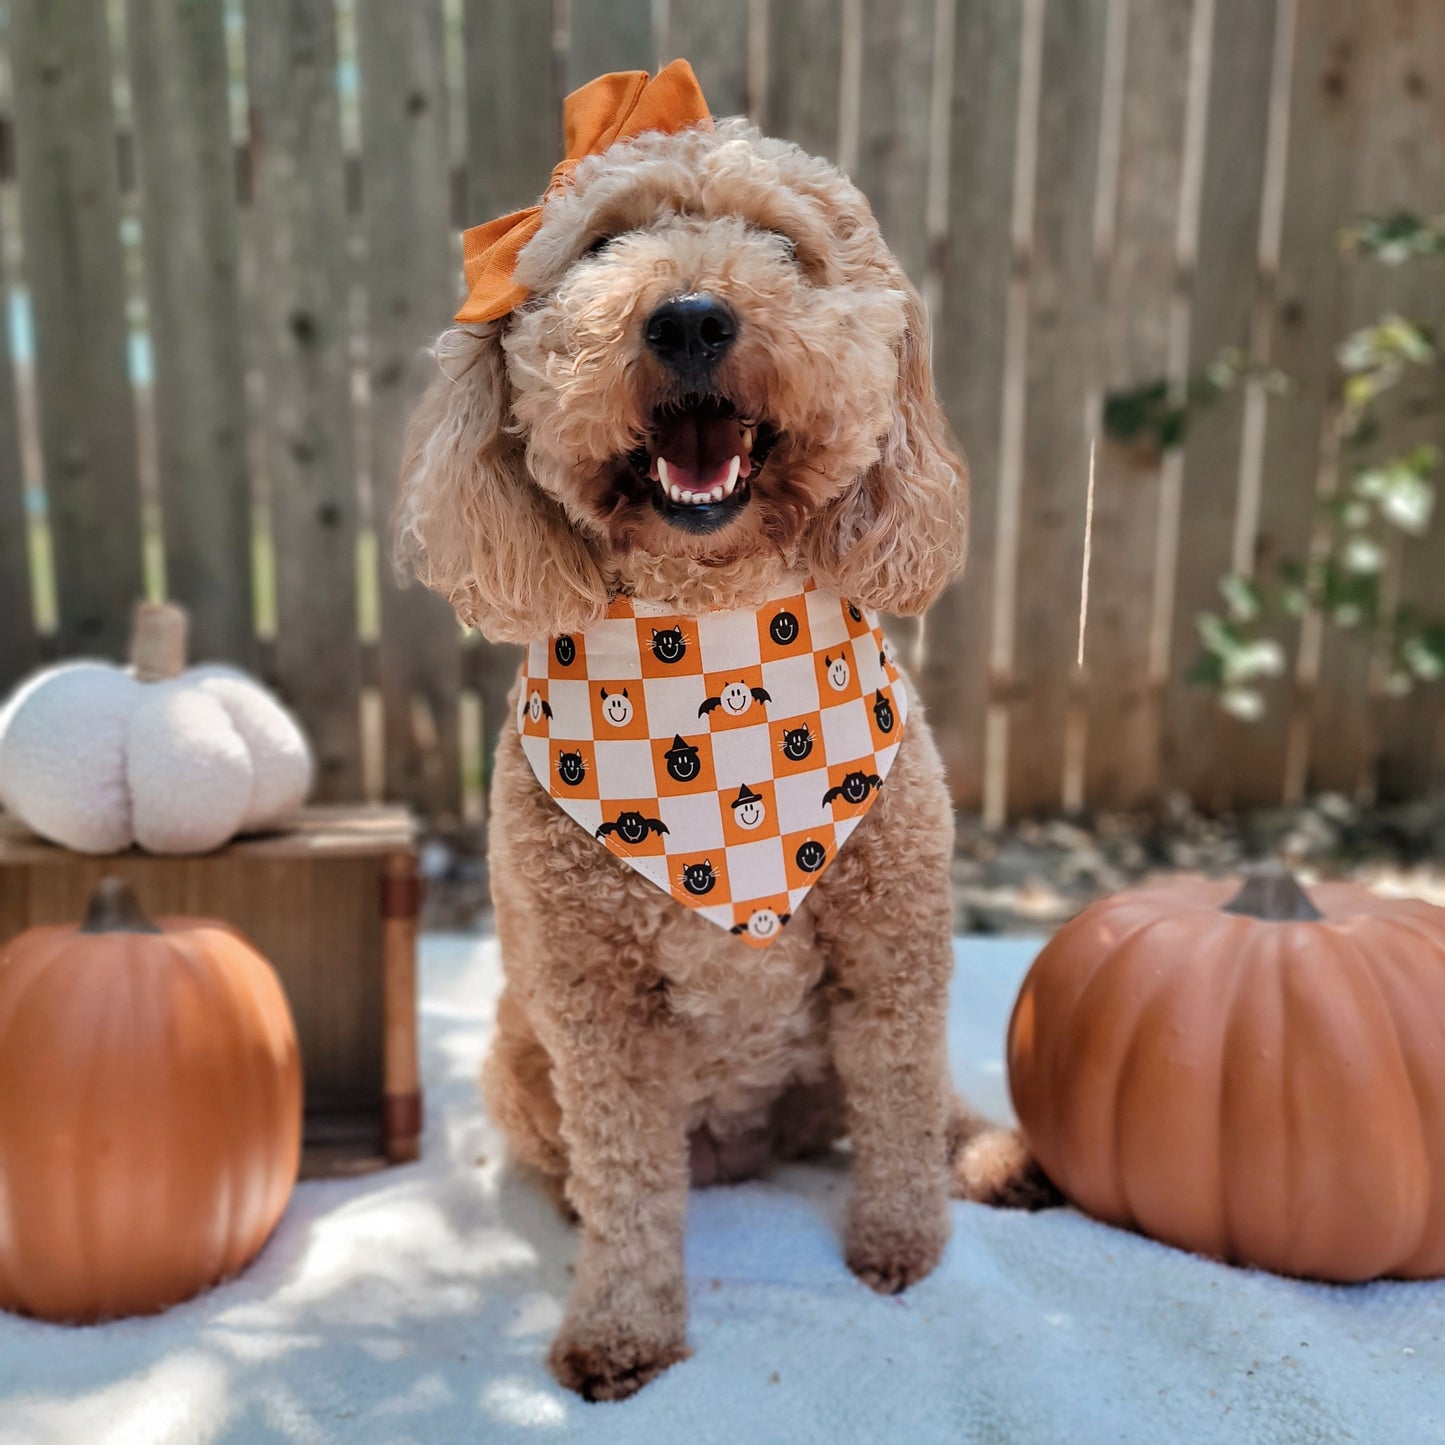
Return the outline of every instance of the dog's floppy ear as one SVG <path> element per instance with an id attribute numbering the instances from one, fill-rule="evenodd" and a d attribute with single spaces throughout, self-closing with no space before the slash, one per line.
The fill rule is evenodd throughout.
<path id="1" fill-rule="evenodd" d="M 813 554 L 815 576 L 842 596 L 873 609 L 900 614 L 922 613 L 962 568 L 967 544 L 967 469 L 940 408 L 933 384 L 928 321 L 920 298 L 900 273 L 896 284 L 906 292 L 906 327 L 898 346 L 898 376 L 892 424 L 880 443 L 880 457 L 826 510 L 814 535 Z"/>
<path id="2" fill-rule="evenodd" d="M 444 333 L 434 349 L 440 371 L 409 421 L 395 527 L 397 564 L 448 599 L 461 620 L 496 642 L 525 642 L 559 632 L 580 630 L 603 614 L 607 604 L 606 587 L 596 562 L 555 501 L 528 477 L 523 439 L 509 428 L 510 396 L 502 345 L 503 322 L 477 327 L 458 327 Z"/>

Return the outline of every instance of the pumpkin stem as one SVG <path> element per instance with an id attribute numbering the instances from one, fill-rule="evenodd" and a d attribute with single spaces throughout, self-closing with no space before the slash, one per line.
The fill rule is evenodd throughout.
<path id="1" fill-rule="evenodd" d="M 169 680 L 180 675 L 186 664 L 188 616 L 184 609 L 171 604 L 159 603 L 141 603 L 135 609 L 130 651 L 131 664 L 137 680 L 148 683 Z"/>
<path id="2" fill-rule="evenodd" d="M 1285 865 L 1276 859 L 1246 868 L 1244 882 L 1238 893 L 1222 908 L 1224 912 L 1266 921 L 1318 921 L 1324 916 L 1314 905 L 1302 887 Z"/>
<path id="3" fill-rule="evenodd" d="M 96 934 L 120 932 L 150 934 L 159 934 L 162 930 L 146 917 L 130 885 L 120 878 L 108 877 L 99 882 L 91 896 L 84 920 L 79 929 L 81 934 Z"/>

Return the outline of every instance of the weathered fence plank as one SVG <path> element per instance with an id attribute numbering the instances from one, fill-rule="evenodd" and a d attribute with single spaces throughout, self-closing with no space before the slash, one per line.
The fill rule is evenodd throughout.
<path id="1" fill-rule="evenodd" d="M 554 46 L 552 6 L 530 0 L 466 0 L 463 32 L 467 100 L 466 189 L 469 226 L 533 203 L 543 192 L 562 153 L 561 96 Z M 505 697 L 518 666 L 518 650 L 477 637 L 469 640 L 462 659 L 463 679 L 479 694 L 483 780 L 489 775 L 496 741 L 506 714 Z"/>
<path id="2" fill-rule="evenodd" d="M 1228 348 L 1248 354 L 1254 303 L 1276 5 L 1255 0 L 1216 0 L 1210 69 L 1207 133 L 1191 317 L 1189 371 L 1196 375 Z M 1227 801 L 1232 785 L 1233 759 L 1222 745 L 1222 720 L 1214 693 L 1193 684 L 1188 676 L 1199 651 L 1196 619 L 1201 612 L 1220 610 L 1219 579 L 1230 570 L 1240 457 L 1242 409 L 1236 400 L 1229 400 L 1191 415 L 1183 462 L 1181 509 L 1165 708 L 1164 779 L 1211 807 Z"/>
<path id="3" fill-rule="evenodd" d="M 742 115 L 748 113 L 748 44 L 749 0 L 672 0 L 668 9 L 669 23 L 659 60 L 664 63 L 678 56 L 690 61 L 714 116 Z"/>
<path id="4" fill-rule="evenodd" d="M 651 0 L 571 0 L 566 74 L 568 91 L 573 90 L 602 74 L 620 70 L 638 69 L 653 70 L 657 59 Z"/>
<path id="5" fill-rule="evenodd" d="M 253 650 L 250 478 L 248 473 L 235 171 L 229 121 L 228 73 L 222 8 L 183 0 L 128 0 L 127 36 L 138 162 L 148 325 L 152 343 L 158 460 L 168 593 L 190 613 L 192 655 L 250 663 Z"/>
<path id="6" fill-rule="evenodd" d="M 1177 287 L 1177 250 L 1194 0 L 1163 0 L 1156 4 L 1127 6 L 1116 184 L 1098 258 L 1097 384 L 1106 392 L 1166 376 L 1170 370 L 1171 304 Z M 1086 638 L 1086 714 L 1084 799 L 1093 807 L 1136 807 L 1152 798 L 1157 786 L 1159 731 L 1158 698 L 1150 672 L 1161 462 L 1109 441 L 1098 418 L 1092 428 L 1098 439 L 1091 578 Z"/>
<path id="7" fill-rule="evenodd" d="M 466 225 L 473 225 L 534 203 L 545 188 L 562 153 L 561 102 L 554 67 L 552 6 L 531 0 L 465 0 L 463 19 L 466 107 Z"/>
<path id="8" fill-rule="evenodd" d="M 15 373 L 9 346 L 0 337 L 0 697 L 38 661 L 39 649 L 31 601 L 27 510 L 22 469 Z M 9 315 L 10 288 L 0 271 L 0 315 Z M 4 256 L 5 234 L 0 227 L 0 256 Z"/>
<path id="9" fill-rule="evenodd" d="M 59 647 L 66 653 L 119 655 L 125 648 L 132 606 L 142 590 L 140 504 L 134 400 L 127 369 L 125 291 L 116 169 L 110 55 L 104 9 L 89 0 L 17 0 L 11 9 L 17 152 L 25 265 L 36 331 L 36 373 L 40 426 L 59 605 Z"/>
<path id="10" fill-rule="evenodd" d="M 335 19 L 331 0 L 246 0 L 246 28 L 256 252 L 250 261 L 254 357 L 264 388 L 266 473 L 276 582 L 275 683 L 306 726 L 318 758 L 320 797 L 355 800 L 361 792 L 360 688 L 361 658 L 357 627 L 356 541 L 357 510 L 350 388 L 347 232 L 336 70 Z"/>
<path id="11" fill-rule="evenodd" d="M 1370 16 L 1382 31 L 1370 49 L 1372 75 L 1363 106 L 1365 132 L 1358 153 L 1360 175 L 1357 211 L 1378 216 L 1408 210 L 1438 214 L 1445 191 L 1445 145 L 1445 8 L 1425 0 L 1398 0 Z M 1393 799 L 1418 795 L 1445 782 L 1445 751 L 1439 681 L 1400 700 L 1381 695 L 1386 659 L 1378 656 L 1371 691 L 1366 763 L 1382 794 Z M 1392 268 L 1362 258 L 1350 274 L 1354 322 L 1365 325 L 1389 311 L 1426 324 L 1438 341 L 1445 336 L 1445 258 L 1431 258 Z M 1397 457 L 1430 443 L 1445 455 L 1445 410 L 1439 369 L 1427 377 L 1408 376 L 1398 397 L 1387 399 L 1383 435 L 1355 464 Z M 1424 537 L 1406 540 L 1398 550 L 1398 603 L 1437 623 L 1445 622 L 1445 519 L 1437 500 L 1435 523 Z M 1388 653 L 1391 639 L 1386 634 L 1375 639 L 1378 653 Z M 1386 609 L 1393 600 L 1387 585 Z"/>
<path id="12" fill-rule="evenodd" d="M 1008 679 L 1007 797 L 1009 812 L 1024 815 L 1058 808 L 1063 800 L 1066 723 L 1072 692 L 1089 441 L 1086 408 L 1092 366 L 1092 225 L 1108 0 L 1082 0 L 1074 5 L 1048 5 L 1044 22 L 1033 247 L 1030 263 L 1022 502 L 1011 673 Z"/>
<path id="13" fill-rule="evenodd" d="M 771 3 L 768 8 L 768 87 L 761 123 L 768 133 L 792 140 L 808 151 L 836 160 L 839 153 L 839 93 L 841 54 L 841 0 L 788 0 L 787 4 Z"/>
<path id="14" fill-rule="evenodd" d="M 1338 230 L 1350 216 L 1354 173 L 1340 158 L 1352 153 L 1360 112 L 1360 7 L 1351 0 L 1297 0 L 1291 70 L 1289 130 L 1277 276 L 1262 275 L 1261 284 L 1274 289 L 1268 344 L 1258 361 L 1290 378 L 1291 392 L 1266 401 L 1260 506 L 1253 561 L 1256 576 L 1271 586 L 1284 560 L 1302 561 L 1308 552 L 1315 516 L 1322 436 L 1335 374 L 1334 351 L 1343 323 Z M 1221 736 L 1233 759 L 1231 801 L 1238 807 L 1277 805 L 1285 801 L 1292 737 L 1298 738 L 1296 668 L 1302 633 L 1299 622 L 1272 612 L 1262 634 L 1278 642 L 1288 663 L 1282 675 L 1257 682 L 1266 708 L 1255 723 L 1221 724 Z"/>
<path id="15" fill-rule="evenodd" d="M 1012 263 L 1010 229 L 1023 18 L 1017 0 L 989 0 L 959 7 L 954 47 L 949 145 L 948 232 L 942 263 L 942 302 L 934 327 L 934 361 L 939 394 L 971 468 L 970 556 L 964 578 L 943 595 L 925 619 L 920 684 L 958 807 L 970 810 L 981 808 L 987 712 L 990 698 L 990 655 L 1008 300 Z"/>
<path id="16" fill-rule="evenodd" d="M 440 0 L 419 0 L 402 6 L 367 0 L 356 11 L 360 69 L 369 401 L 368 424 L 372 511 L 377 532 L 385 539 L 396 500 L 403 432 L 410 409 L 435 367 L 423 349 L 450 320 L 459 298 L 460 259 L 450 226 L 443 17 Z M 460 687 L 460 632 L 447 604 L 417 584 L 400 585 L 384 556 L 381 572 L 381 667 L 385 706 L 386 787 L 389 798 L 412 803 L 436 817 L 457 817 L 460 801 L 457 701 Z"/>

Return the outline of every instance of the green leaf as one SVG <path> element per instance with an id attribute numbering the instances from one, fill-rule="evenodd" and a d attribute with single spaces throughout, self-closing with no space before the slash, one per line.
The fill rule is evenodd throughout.
<path id="1" fill-rule="evenodd" d="M 1252 622 L 1259 617 L 1261 610 L 1261 596 L 1251 580 L 1241 575 L 1231 573 L 1220 577 L 1218 584 L 1218 589 L 1224 601 L 1231 620 L 1238 623 Z"/>

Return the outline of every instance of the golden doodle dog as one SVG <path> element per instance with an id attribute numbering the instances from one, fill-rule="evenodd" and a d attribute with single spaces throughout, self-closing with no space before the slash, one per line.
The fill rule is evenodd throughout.
<path id="1" fill-rule="evenodd" d="M 935 1268 L 950 1232 L 949 1196 L 1027 1203 L 1040 1182 L 1015 1136 L 983 1130 L 952 1091 L 945 1050 L 946 989 L 952 965 L 950 883 L 953 819 L 939 756 L 906 680 L 860 622 L 848 658 L 881 671 L 863 701 L 887 734 L 907 708 L 900 741 L 877 733 L 891 767 L 854 770 L 864 794 L 845 847 L 797 846 L 800 867 L 828 857 L 798 905 L 757 909 L 735 925 L 686 894 L 713 889 L 729 845 L 667 873 L 682 814 L 652 795 L 593 830 L 598 801 L 559 806 L 564 788 L 542 782 L 549 755 L 567 784 L 604 768 L 609 725 L 633 727 L 656 676 L 713 628 L 797 594 L 817 629 L 867 609 L 917 615 L 961 571 L 966 543 L 967 476 L 933 392 L 926 316 L 859 191 L 833 166 L 735 120 L 711 123 L 685 63 L 660 75 L 608 76 L 568 100 L 568 155 L 541 207 L 468 234 L 470 301 L 435 349 L 440 371 L 412 421 L 398 527 L 404 561 L 490 639 L 531 645 L 514 727 L 503 728 L 491 799 L 492 882 L 506 982 L 483 1080 L 486 1099 L 515 1156 L 557 1182 L 581 1223 L 575 1290 L 549 1360 L 559 1381 L 591 1399 L 624 1398 L 687 1353 L 683 1233 L 688 1183 L 735 1180 L 848 1139 L 853 1153 L 846 1263 L 873 1290 L 897 1293 Z M 746 682 L 716 675 L 664 681 L 698 720 L 653 744 L 690 778 L 699 746 L 717 746 L 730 707 L 778 709 L 762 671 Z M 547 740 L 563 709 L 559 671 L 636 619 L 643 641 L 630 686 L 574 684 L 595 710 L 574 746 Z M 782 778 L 703 800 L 729 827 L 783 803 Z M 821 702 L 853 665 L 822 651 Z M 827 804 L 799 792 L 800 806 L 836 810 L 854 784 L 838 771 Z"/>

